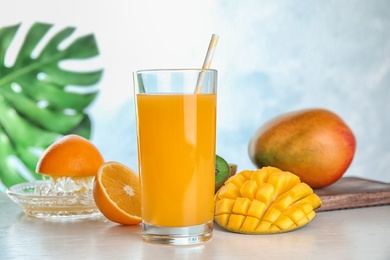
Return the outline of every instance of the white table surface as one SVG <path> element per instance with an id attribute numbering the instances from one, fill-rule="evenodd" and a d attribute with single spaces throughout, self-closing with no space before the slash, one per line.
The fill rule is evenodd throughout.
<path id="1" fill-rule="evenodd" d="M 390 206 L 383 206 L 325 212 L 319 212 L 314 220 L 306 226 L 300 229 L 289 233 L 269 235 L 245 235 L 226 232 L 216 225 L 212 240 L 203 244 L 195 246 L 164 246 L 148 244 L 141 239 L 141 226 L 122 226 L 111 222 L 102 217 L 91 219 L 82 219 L 70 221 L 48 220 L 29 217 L 4 194 L 0 194 L 0 259 L 103 259 L 225 259 L 325 259 L 329 260 L 344 259 L 390 259 Z"/>

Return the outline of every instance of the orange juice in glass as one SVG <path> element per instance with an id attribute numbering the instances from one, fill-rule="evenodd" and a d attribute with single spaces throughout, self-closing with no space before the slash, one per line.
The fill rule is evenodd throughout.
<path id="1" fill-rule="evenodd" d="M 217 70 L 206 70 L 185 69 L 181 70 L 150 70 L 138 71 L 134 74 L 137 123 L 138 153 L 139 171 L 141 184 L 143 231 L 144 241 L 166 244 L 193 244 L 208 241 L 212 237 L 213 217 L 213 200 L 215 184 L 215 151 L 216 129 L 216 96 Z M 202 85 L 200 93 L 194 93 L 197 81 L 202 72 Z"/>

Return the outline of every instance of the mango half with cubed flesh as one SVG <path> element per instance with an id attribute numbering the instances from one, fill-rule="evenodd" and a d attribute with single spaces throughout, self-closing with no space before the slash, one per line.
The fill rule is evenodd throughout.
<path id="1" fill-rule="evenodd" d="M 248 234 L 267 234 L 288 232 L 297 229 L 306 225 L 316 216 L 315 209 L 321 206 L 321 199 L 314 193 L 312 188 L 305 183 L 301 182 L 299 177 L 292 173 L 284 171 L 274 167 L 264 167 L 255 171 L 249 170 L 242 171 L 228 179 L 215 195 L 215 215 L 214 219 L 217 224 L 223 228 L 233 232 Z"/>

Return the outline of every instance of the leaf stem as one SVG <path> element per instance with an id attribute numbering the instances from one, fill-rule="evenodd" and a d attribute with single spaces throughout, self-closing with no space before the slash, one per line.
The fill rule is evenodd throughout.
<path id="1" fill-rule="evenodd" d="M 59 52 L 55 55 L 54 55 L 50 58 L 46 59 L 42 61 L 39 61 L 39 58 L 34 61 L 38 61 L 35 63 L 31 63 L 27 66 L 13 72 L 0 79 L 0 87 L 1 87 L 6 84 L 23 75 L 33 71 L 36 69 L 41 67 L 47 64 L 49 64 L 55 61 L 60 61 L 63 56 L 67 53 Z"/>

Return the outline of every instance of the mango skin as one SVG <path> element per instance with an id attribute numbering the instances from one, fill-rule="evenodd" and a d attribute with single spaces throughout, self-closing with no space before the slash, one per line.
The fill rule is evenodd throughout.
<path id="1" fill-rule="evenodd" d="M 255 132 L 249 143 L 248 151 L 251 161 L 259 168 L 266 166 L 271 166 L 276 167 L 284 171 L 289 171 L 299 176 L 303 182 L 307 183 L 311 188 L 320 188 L 328 186 L 341 178 L 352 162 L 356 148 L 356 140 L 352 131 L 348 126 L 337 114 L 325 109 L 315 108 L 307 109 L 290 112 L 276 117 L 267 122 Z"/>

